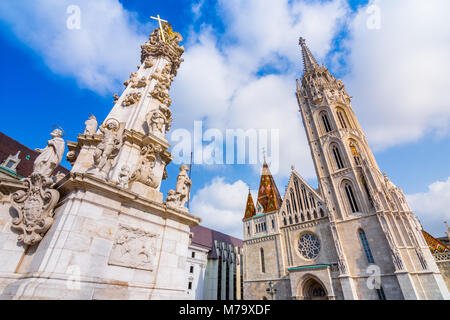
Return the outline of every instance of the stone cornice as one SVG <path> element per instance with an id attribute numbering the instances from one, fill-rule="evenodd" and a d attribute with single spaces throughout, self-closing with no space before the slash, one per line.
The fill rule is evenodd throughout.
<path id="1" fill-rule="evenodd" d="M 162 217 L 181 221 L 187 224 L 191 227 L 197 225 L 201 222 L 201 218 L 195 216 L 184 210 L 175 208 L 170 206 L 167 206 L 165 202 L 158 202 L 143 197 L 136 193 L 119 188 L 116 184 L 104 181 L 93 176 L 82 173 L 76 173 L 72 172 L 57 183 L 55 187 L 61 194 L 61 200 L 59 205 L 66 200 L 67 195 L 76 190 L 83 190 L 100 191 L 104 196 L 117 201 L 124 205 L 137 208 L 142 211 L 151 213 Z"/>

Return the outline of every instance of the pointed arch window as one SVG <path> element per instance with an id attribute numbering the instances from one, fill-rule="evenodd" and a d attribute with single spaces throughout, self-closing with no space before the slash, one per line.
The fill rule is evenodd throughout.
<path id="1" fill-rule="evenodd" d="M 316 206 L 314 198 L 312 194 L 310 192 L 309 197 L 311 205 L 312 208 L 316 208 Z"/>
<path id="2" fill-rule="evenodd" d="M 374 260 L 369 244 L 365 233 L 362 229 L 359 229 L 359 234 L 362 245 L 367 259 L 369 263 L 375 263 Z"/>
<path id="3" fill-rule="evenodd" d="M 325 129 L 325 133 L 327 133 L 331 131 L 332 129 L 327 115 L 324 111 L 321 115 L 321 117 L 324 129 Z"/>
<path id="4" fill-rule="evenodd" d="M 293 189 L 291 187 L 290 192 L 290 194 L 293 207 L 294 211 L 294 213 L 298 212 L 297 208 L 297 204 L 296 203 Z"/>
<path id="5" fill-rule="evenodd" d="M 289 224 L 293 224 L 292 216 L 289 216 Z"/>
<path id="6" fill-rule="evenodd" d="M 305 221 L 305 217 L 303 213 L 301 215 L 301 221 L 304 222 Z"/>
<path id="7" fill-rule="evenodd" d="M 332 148 L 332 152 L 334 156 L 335 162 L 337 169 L 343 169 L 344 167 L 344 163 L 343 163 L 341 155 L 339 149 L 335 144 Z"/>
<path id="8" fill-rule="evenodd" d="M 345 183 L 344 187 L 345 193 L 347 197 L 348 202 L 350 206 L 351 211 L 354 213 L 358 212 L 359 210 L 355 195 L 352 187 L 350 183 Z"/>
<path id="9" fill-rule="evenodd" d="M 295 224 L 296 223 L 300 222 L 299 221 L 297 213 L 294 217 Z"/>
<path id="10" fill-rule="evenodd" d="M 364 189 L 368 198 L 369 202 L 370 203 L 373 208 L 374 206 L 373 200 L 371 195 L 366 181 L 364 176 L 362 176 L 361 181 Z"/>
<path id="11" fill-rule="evenodd" d="M 314 209 L 313 214 L 313 216 L 316 220 L 318 218 L 317 213 Z"/>
<path id="12" fill-rule="evenodd" d="M 265 273 L 265 266 L 264 253 L 264 249 L 262 248 L 260 248 L 260 252 L 261 268 L 261 272 L 264 273 Z"/>
<path id="13" fill-rule="evenodd" d="M 337 115 L 340 125 L 342 129 L 346 129 L 348 126 L 348 120 L 344 110 L 340 109 L 337 110 Z"/>
<path id="14" fill-rule="evenodd" d="M 307 212 L 307 220 L 311 220 L 311 216 L 309 212 Z"/>
<path id="15" fill-rule="evenodd" d="M 350 149 L 351 151 L 356 165 L 361 165 L 361 161 L 359 153 L 357 148 L 355 144 L 353 143 L 354 142 L 350 143 Z"/>
<path id="16" fill-rule="evenodd" d="M 299 204 L 300 210 L 303 211 L 303 206 L 300 195 L 298 183 L 297 177 L 296 179 L 295 177 L 294 182 L 295 191 L 297 198 L 297 200 Z"/>
<path id="17" fill-rule="evenodd" d="M 290 207 L 290 202 L 287 198 L 286 203 L 286 205 L 289 216 L 290 215 L 292 214 L 291 205 Z"/>
<path id="18" fill-rule="evenodd" d="M 324 217 L 324 212 L 322 208 L 321 207 L 319 211 L 320 213 L 320 217 Z"/>
<path id="19" fill-rule="evenodd" d="M 310 208 L 309 205 L 307 198 L 305 186 L 303 184 L 301 187 L 302 192 L 303 200 L 305 204 L 305 206 L 308 210 Z"/>

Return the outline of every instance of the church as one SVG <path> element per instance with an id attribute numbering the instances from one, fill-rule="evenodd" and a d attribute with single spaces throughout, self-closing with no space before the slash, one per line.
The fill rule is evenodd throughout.
<path id="1" fill-rule="evenodd" d="M 410 208 L 403 192 L 380 169 L 350 104 L 351 100 L 342 81 L 334 77 L 325 66 L 320 66 L 307 46 L 304 39 L 300 38 L 304 69 L 301 81 L 297 81 L 296 95 L 318 180 L 318 189 L 311 187 L 293 167 L 284 197 L 281 197 L 267 163 L 264 160 L 256 205 L 249 191 L 243 222 L 244 246 L 244 299 L 289 299 L 388 300 L 449 299 L 449 292 L 422 232 L 422 227 Z"/>

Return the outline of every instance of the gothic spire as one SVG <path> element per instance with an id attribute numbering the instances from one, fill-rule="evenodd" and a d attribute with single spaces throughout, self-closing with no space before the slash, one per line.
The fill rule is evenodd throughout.
<path id="1" fill-rule="evenodd" d="M 242 219 L 247 219 L 252 217 L 256 215 L 256 212 L 254 202 L 252 196 L 250 192 L 250 187 L 249 190 L 247 202 L 244 218 Z"/>
<path id="2" fill-rule="evenodd" d="M 263 207 L 263 213 L 267 213 L 272 211 L 277 210 L 281 207 L 281 203 L 282 201 L 278 190 L 272 175 L 269 169 L 268 163 L 264 162 L 262 170 L 260 183 L 257 202 Z"/>
<path id="3" fill-rule="evenodd" d="M 316 67 L 318 67 L 318 64 L 308 47 L 307 48 L 306 42 L 304 38 L 300 37 L 299 40 L 299 44 L 302 48 L 302 54 L 303 58 L 304 70 L 306 72 L 313 70 Z"/>

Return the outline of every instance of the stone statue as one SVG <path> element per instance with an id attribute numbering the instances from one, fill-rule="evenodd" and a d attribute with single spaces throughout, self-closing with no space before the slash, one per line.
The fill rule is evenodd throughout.
<path id="1" fill-rule="evenodd" d="M 148 125 L 152 133 L 157 133 L 164 134 L 165 132 L 165 127 L 167 123 L 167 119 L 161 110 L 154 110 L 152 111 L 151 111 L 147 114 L 146 119 Z"/>
<path id="2" fill-rule="evenodd" d="M 33 169 L 33 173 L 37 173 L 47 178 L 51 175 L 54 170 L 60 163 L 62 159 L 64 153 L 65 147 L 65 143 L 63 139 L 62 140 L 63 133 L 62 129 L 56 128 L 51 133 L 52 139 L 47 142 L 47 147 L 43 149 L 36 148 L 36 151 L 40 154 L 35 160 Z"/>
<path id="3" fill-rule="evenodd" d="M 89 118 L 86 122 L 85 120 L 86 129 L 85 127 L 84 135 L 92 135 L 96 133 L 98 124 L 97 120 L 95 116 L 91 114 L 89 117 Z"/>
<path id="4" fill-rule="evenodd" d="M 188 200 L 191 186 L 192 182 L 187 173 L 189 170 L 188 166 L 183 164 L 180 168 L 180 172 L 177 178 L 176 190 L 170 190 L 167 197 L 166 201 L 169 205 L 181 208 L 184 208 L 184 206 Z"/>
<path id="5" fill-rule="evenodd" d="M 119 174 L 117 185 L 121 188 L 124 189 L 128 189 L 129 185 L 130 177 L 130 168 L 126 165 L 123 165 Z"/>
<path id="6" fill-rule="evenodd" d="M 33 245 L 39 243 L 53 223 L 54 208 L 58 202 L 60 195 L 57 190 L 52 189 L 52 185 L 61 178 L 61 173 L 54 177 L 50 177 L 55 168 L 60 164 L 64 153 L 65 143 L 62 138 L 63 134 L 63 130 L 58 128 L 53 130 L 51 134 L 52 139 L 47 142 L 47 148 L 35 150 L 41 154 L 36 159 L 34 163 L 33 172 L 30 177 L 22 179 L 26 186 L 26 190 L 19 190 L 11 195 L 11 203 L 18 213 L 18 217 L 15 217 L 12 222 L 12 228 L 19 230 L 20 234 L 17 240 L 29 245 Z"/>
<path id="7" fill-rule="evenodd" d="M 93 156 L 94 160 L 94 166 L 86 172 L 96 175 L 98 175 L 103 178 L 106 178 L 107 174 L 113 165 L 113 161 L 117 155 L 123 143 L 122 136 L 123 130 L 117 120 L 110 120 L 104 125 L 100 126 L 99 130 L 100 130 L 103 136 L 102 141 L 98 144 Z"/>

